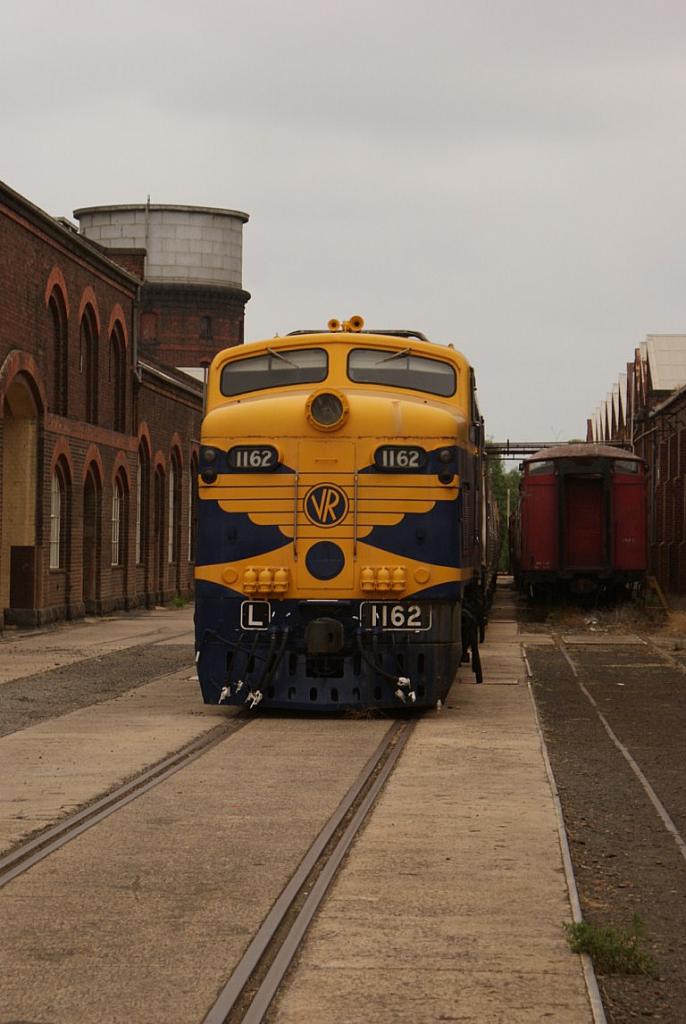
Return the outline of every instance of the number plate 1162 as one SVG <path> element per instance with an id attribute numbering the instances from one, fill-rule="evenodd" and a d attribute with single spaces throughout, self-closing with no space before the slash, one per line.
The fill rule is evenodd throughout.
<path id="1" fill-rule="evenodd" d="M 427 630 L 431 628 L 431 608 L 425 605 L 415 604 L 394 604 L 390 602 L 362 602 L 360 608 L 361 624 L 363 628 L 369 628 L 378 627 L 391 630 Z"/>

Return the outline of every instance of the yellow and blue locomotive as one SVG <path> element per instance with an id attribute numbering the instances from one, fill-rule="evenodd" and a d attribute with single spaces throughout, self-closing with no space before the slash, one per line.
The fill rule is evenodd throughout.
<path id="1" fill-rule="evenodd" d="M 479 679 L 478 638 L 484 627 L 486 583 L 481 541 L 486 523 L 482 423 L 476 402 L 474 373 L 464 356 L 411 331 L 365 331 L 361 317 L 342 323 L 331 320 L 326 332 L 298 332 L 221 351 L 210 366 L 201 439 L 196 576 L 196 661 L 204 702 L 319 710 L 347 707 L 431 706 L 444 699 L 468 647 Z"/>

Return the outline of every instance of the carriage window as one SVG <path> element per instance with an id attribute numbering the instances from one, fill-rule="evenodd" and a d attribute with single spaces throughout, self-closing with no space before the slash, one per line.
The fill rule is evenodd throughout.
<path id="1" fill-rule="evenodd" d="M 615 473 L 632 474 L 638 474 L 640 463 L 636 461 L 622 460 L 618 460 L 614 462 L 614 469 Z"/>
<path id="2" fill-rule="evenodd" d="M 452 396 L 456 390 L 456 373 L 454 367 L 446 362 L 416 355 L 408 349 L 395 351 L 368 349 L 355 349 L 350 352 L 348 360 L 348 377 L 354 382 L 386 385 L 399 388 L 417 390 L 440 396 Z"/>
<path id="3" fill-rule="evenodd" d="M 327 352 L 321 349 L 308 349 L 284 350 L 268 349 L 266 353 L 252 357 L 228 362 L 221 371 L 221 393 L 226 396 L 232 396 L 258 390 L 324 381 L 328 372 Z"/>
<path id="4" fill-rule="evenodd" d="M 528 476 L 552 474 L 554 470 L 554 466 L 552 460 L 547 460 L 543 461 L 537 461 L 529 464 L 528 469 Z"/>

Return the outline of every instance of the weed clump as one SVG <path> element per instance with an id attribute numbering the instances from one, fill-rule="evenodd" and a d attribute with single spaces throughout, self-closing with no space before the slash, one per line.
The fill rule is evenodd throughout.
<path id="1" fill-rule="evenodd" d="M 631 975 L 640 974 L 654 975 L 657 969 L 656 960 L 643 948 L 645 940 L 645 926 L 639 915 L 634 913 L 630 929 L 621 929 L 611 926 L 596 926 L 584 921 L 576 923 L 568 923 L 564 925 L 567 938 L 573 952 L 589 954 L 595 968 L 601 972 Z"/>

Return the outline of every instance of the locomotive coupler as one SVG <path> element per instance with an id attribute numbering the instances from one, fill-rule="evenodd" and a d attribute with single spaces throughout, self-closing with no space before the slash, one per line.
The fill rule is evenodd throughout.
<path id="1" fill-rule="evenodd" d="M 328 617 L 320 617 L 309 622 L 305 629 L 305 642 L 308 655 L 333 654 L 339 653 L 344 649 L 345 641 L 345 633 L 343 623 L 336 619 Z"/>

